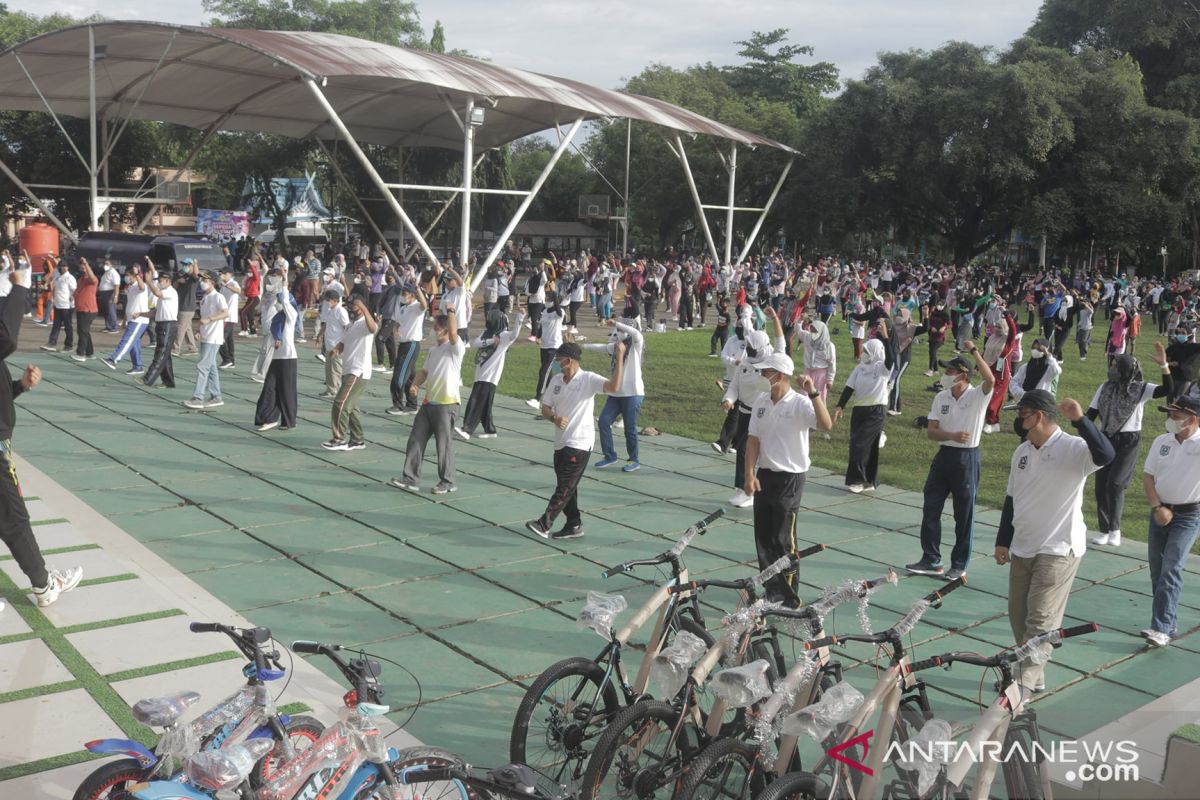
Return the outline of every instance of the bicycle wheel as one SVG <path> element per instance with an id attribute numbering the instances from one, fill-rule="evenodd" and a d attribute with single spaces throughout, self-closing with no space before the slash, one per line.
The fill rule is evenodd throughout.
<path id="1" fill-rule="evenodd" d="M 73 796 L 73 800 L 126 800 L 129 796 L 126 789 L 145 779 L 146 771 L 136 759 L 129 758 L 107 762 L 88 775 L 80 784 Z"/>
<path id="2" fill-rule="evenodd" d="M 829 796 L 829 789 L 819 777 L 810 773 L 800 772 L 792 772 L 784 774 L 768 785 L 766 789 L 757 795 L 754 800 L 826 800 Z"/>
<path id="3" fill-rule="evenodd" d="M 691 762 L 674 800 L 750 800 L 765 788 L 765 781 L 762 772 L 756 768 L 757 749 L 735 739 L 723 737 L 707 747 Z"/>
<path id="4" fill-rule="evenodd" d="M 284 728 L 297 754 L 311 746 L 321 737 L 325 727 L 318 719 L 304 715 L 292 715 Z M 283 762 L 282 743 L 277 743 L 275 749 L 257 763 L 249 778 L 252 789 L 257 789 L 274 778 Z"/>
<path id="5" fill-rule="evenodd" d="M 384 791 L 390 787 L 374 786 L 353 800 L 444 800 L 492 800 L 491 795 L 475 788 L 469 789 L 453 781 L 445 781 L 396 786 L 391 794 Z M 391 764 L 393 770 L 398 776 L 404 769 L 419 766 L 438 767 L 455 766 L 460 767 L 465 766 L 464 760 L 455 753 L 441 748 L 426 746 L 414 746 L 400 751 Z"/>
<path id="6" fill-rule="evenodd" d="M 1003 769 L 1008 800 L 1043 800 L 1041 776 L 1041 764 L 1023 759 L 1007 759 L 1003 765 Z M 1006 752 L 1021 752 L 1032 755 L 1033 749 L 1033 737 L 1028 729 L 1018 721 L 1014 721 L 1006 733 L 1004 746 Z"/>
<path id="7" fill-rule="evenodd" d="M 625 798 L 640 800 L 671 800 L 684 768 L 701 750 L 700 733 L 687 721 L 682 725 L 679 735 L 672 740 L 673 730 L 679 721 L 679 715 L 670 705 L 657 701 L 643 701 L 630 706 L 619 713 L 597 741 L 583 778 L 580 800 L 611 800 Z"/>
<path id="8" fill-rule="evenodd" d="M 576 784 L 581 778 L 595 741 L 622 707 L 612 682 L 605 683 L 605 670 L 590 659 L 576 657 L 557 662 L 540 675 L 523 697 L 514 720 L 510 741 L 510 761 L 524 763 L 565 783 Z M 602 707 L 592 708 L 598 696 Z"/>

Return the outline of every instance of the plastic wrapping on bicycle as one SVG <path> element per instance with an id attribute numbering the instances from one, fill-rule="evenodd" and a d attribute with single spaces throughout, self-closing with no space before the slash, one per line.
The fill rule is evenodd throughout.
<path id="1" fill-rule="evenodd" d="M 962 663 L 985 668 L 995 668 L 1021 660 L 1022 656 L 1019 650 L 1006 650 L 994 655 L 986 657 L 976 652 L 954 651 L 911 663 L 906 668 L 907 673 L 917 672 L 939 666 L 948 667 L 955 663 Z M 1043 644 L 1060 645 L 1063 639 L 1096 632 L 1099 628 L 1098 624 L 1092 622 L 1069 628 L 1057 629 L 1033 637 L 1024 644 L 1026 648 Z"/>
<path id="2" fill-rule="evenodd" d="M 724 508 L 717 510 L 690 526 L 678 542 L 669 550 L 664 552 L 653 558 L 635 560 L 619 564 L 602 572 L 602 578 L 607 579 L 616 575 L 626 573 L 639 566 L 655 566 L 670 562 L 679 558 L 695 536 L 703 534 L 711 524 L 725 515 Z"/>

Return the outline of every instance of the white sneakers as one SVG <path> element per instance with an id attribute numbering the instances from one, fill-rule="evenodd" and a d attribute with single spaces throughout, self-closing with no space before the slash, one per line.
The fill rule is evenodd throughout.
<path id="1" fill-rule="evenodd" d="M 753 495 L 747 495 L 744 491 L 740 490 L 729 500 L 730 505 L 739 508 L 745 508 L 753 505 Z"/>
<path id="2" fill-rule="evenodd" d="M 859 494 L 863 492 L 865 488 L 863 484 L 851 484 L 847 486 L 847 490 L 852 493 Z"/>
<path id="3" fill-rule="evenodd" d="M 526 405 L 531 408 L 537 410 L 541 408 L 541 403 L 537 398 L 532 398 L 526 401 Z"/>
<path id="4" fill-rule="evenodd" d="M 38 607 L 46 607 L 56 602 L 60 595 L 76 588 L 82 579 L 83 571 L 81 567 L 74 567 L 64 570 L 54 570 L 49 572 L 49 578 L 47 586 L 41 588 L 33 587 L 33 594 Z"/>
<path id="5" fill-rule="evenodd" d="M 461 427 L 457 426 L 453 428 L 455 434 L 461 438 L 465 440 L 470 440 L 471 436 L 466 430 Z"/>
<path id="6" fill-rule="evenodd" d="M 982 432 L 986 434 L 998 433 L 1000 430 L 1000 426 L 997 424 L 985 424 L 983 427 Z"/>
<path id="7" fill-rule="evenodd" d="M 1092 538 L 1090 542 L 1094 545 L 1098 545 L 1121 546 L 1121 532 L 1118 530 L 1106 534 L 1102 533 Z"/>
<path id="8" fill-rule="evenodd" d="M 1142 636 L 1146 639 L 1147 643 L 1153 647 L 1167 647 L 1171 642 L 1171 636 L 1165 633 L 1151 629 L 1145 629 L 1140 632 Z"/>

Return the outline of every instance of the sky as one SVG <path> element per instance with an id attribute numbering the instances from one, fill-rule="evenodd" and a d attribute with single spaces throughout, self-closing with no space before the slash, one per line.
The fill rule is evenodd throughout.
<path id="1" fill-rule="evenodd" d="M 735 41 L 747 38 L 752 31 L 789 28 L 791 42 L 814 47 L 813 60 L 836 63 L 843 79 L 861 77 L 882 50 L 933 49 L 948 41 L 959 40 L 1002 48 L 1024 33 L 1035 19 L 1041 0 L 814 0 L 606 0 L 602 3 L 569 0 L 415 0 L 427 35 L 439 19 L 445 28 L 448 48 L 460 48 L 507 66 L 571 78 L 607 88 L 617 88 L 652 62 L 679 68 L 707 62 L 723 65 L 739 63 Z M 8 8 L 38 14 L 63 13 L 81 17 L 98 12 L 109 19 L 148 20 L 200 25 L 207 20 L 198 0 L 8 0 Z"/>

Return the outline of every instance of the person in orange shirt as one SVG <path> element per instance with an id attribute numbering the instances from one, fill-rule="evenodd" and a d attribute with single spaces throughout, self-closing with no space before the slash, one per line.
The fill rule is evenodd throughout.
<path id="1" fill-rule="evenodd" d="M 40 326 L 49 326 L 52 321 L 51 309 L 52 305 L 52 282 L 54 271 L 54 258 L 46 257 L 43 262 L 43 271 L 40 280 L 38 295 L 36 324 Z"/>

